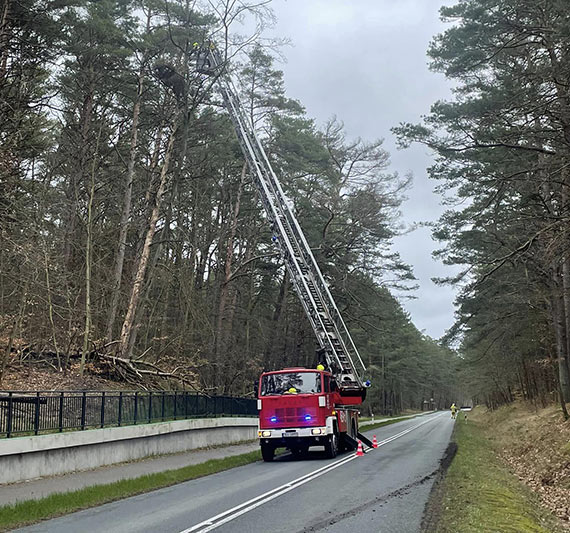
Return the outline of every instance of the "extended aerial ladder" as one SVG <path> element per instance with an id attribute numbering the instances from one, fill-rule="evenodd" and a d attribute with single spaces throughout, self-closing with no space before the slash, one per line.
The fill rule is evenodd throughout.
<path id="1" fill-rule="evenodd" d="M 291 280 L 313 329 L 320 347 L 319 353 L 323 354 L 330 370 L 335 377 L 342 396 L 359 396 L 364 400 L 367 383 L 362 382 L 366 368 L 328 288 L 327 284 L 283 190 L 272 168 L 271 164 L 240 99 L 224 61 L 214 45 L 208 44 L 197 51 L 197 71 L 215 78 L 236 131 L 238 139 L 274 234 L 274 240 L 283 258 Z"/>

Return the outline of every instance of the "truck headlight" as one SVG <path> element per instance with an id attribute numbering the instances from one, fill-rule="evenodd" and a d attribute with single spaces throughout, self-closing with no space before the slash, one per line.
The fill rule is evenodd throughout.
<path id="1" fill-rule="evenodd" d="M 324 432 L 322 428 L 313 428 L 311 431 L 312 435 L 319 435 L 324 434 Z"/>
<path id="2" fill-rule="evenodd" d="M 271 431 L 265 430 L 259 430 L 258 432 L 258 436 L 259 438 L 264 437 L 270 437 L 271 435 Z"/>

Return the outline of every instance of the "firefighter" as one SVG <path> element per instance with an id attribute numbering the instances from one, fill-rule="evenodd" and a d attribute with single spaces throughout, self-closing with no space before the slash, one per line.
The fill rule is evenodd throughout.
<path id="1" fill-rule="evenodd" d="M 295 387 L 291 387 L 284 393 L 287 394 L 297 394 L 297 389 Z"/>
<path id="2" fill-rule="evenodd" d="M 456 406 L 454 402 L 453 402 L 450 408 L 451 412 L 451 418 L 454 419 L 456 418 L 457 407 Z"/>

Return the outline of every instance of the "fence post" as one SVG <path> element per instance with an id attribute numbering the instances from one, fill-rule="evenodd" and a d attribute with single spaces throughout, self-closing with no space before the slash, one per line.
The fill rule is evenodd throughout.
<path id="1" fill-rule="evenodd" d="M 36 393 L 35 405 L 34 422 L 34 435 L 38 435 L 39 428 L 40 408 L 40 395 L 39 391 L 37 392 Z"/>
<path id="2" fill-rule="evenodd" d="M 148 420 L 149 424 L 151 422 L 152 408 L 152 391 L 149 391 L 149 403 L 148 416 Z"/>
<path id="3" fill-rule="evenodd" d="M 85 428 L 86 405 L 86 393 L 85 390 L 82 394 L 82 401 L 81 420 L 81 430 L 84 430 Z"/>
<path id="4" fill-rule="evenodd" d="M 184 418 L 187 419 L 188 417 L 188 391 L 184 391 Z"/>
<path id="5" fill-rule="evenodd" d="M 105 415 L 105 391 L 102 391 L 101 396 L 101 414 L 100 423 L 102 429 L 104 427 Z"/>
<path id="6" fill-rule="evenodd" d="M 64 395 L 64 391 L 60 392 L 59 403 L 58 425 L 59 432 L 63 432 L 63 411 Z"/>
<path id="7" fill-rule="evenodd" d="M 175 421 L 177 418 L 177 391 L 174 391 L 174 402 L 173 415 Z"/>
<path id="8" fill-rule="evenodd" d="M 122 391 L 119 392 L 118 407 L 118 426 L 121 426 L 122 413 L 123 393 Z"/>
<path id="9" fill-rule="evenodd" d="M 13 393 L 9 391 L 8 399 L 8 403 L 7 424 L 7 437 L 8 439 L 11 435 L 12 430 L 13 410 Z"/>
<path id="10" fill-rule="evenodd" d="M 137 419 L 138 403 L 138 391 L 135 391 L 134 402 L 134 425 L 138 424 L 137 423 Z"/>
<path id="11" fill-rule="evenodd" d="M 162 391 L 161 406 L 161 418 L 163 422 L 165 418 L 165 391 Z"/>

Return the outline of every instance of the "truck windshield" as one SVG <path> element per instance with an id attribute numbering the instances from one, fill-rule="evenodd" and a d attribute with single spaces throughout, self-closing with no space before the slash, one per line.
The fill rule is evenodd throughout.
<path id="1" fill-rule="evenodd" d="M 271 374 L 263 376 L 261 387 L 261 396 L 271 395 L 317 393 L 321 393 L 321 374 L 316 372 L 294 372 L 288 373 Z M 292 389 L 296 389 L 294 393 Z"/>

